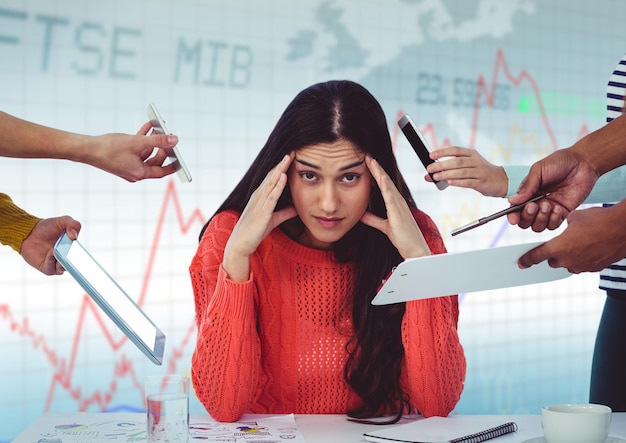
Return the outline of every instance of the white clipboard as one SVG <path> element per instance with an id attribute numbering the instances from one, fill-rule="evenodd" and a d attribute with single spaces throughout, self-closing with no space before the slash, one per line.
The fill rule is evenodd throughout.
<path id="1" fill-rule="evenodd" d="M 562 279 L 573 275 L 564 268 L 550 268 L 546 261 L 526 269 L 520 269 L 517 264 L 519 257 L 545 242 L 530 243 L 463 252 L 441 254 L 408 259 L 400 263 L 386 281 L 372 301 L 372 305 L 382 305 L 469 292 L 475 292 L 540 283 Z"/>

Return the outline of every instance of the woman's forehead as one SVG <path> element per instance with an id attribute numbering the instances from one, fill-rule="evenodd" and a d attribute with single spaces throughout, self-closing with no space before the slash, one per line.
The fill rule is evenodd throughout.
<path id="1" fill-rule="evenodd" d="M 321 143 L 307 146 L 296 150 L 296 154 L 295 158 L 317 165 L 322 166 L 334 165 L 335 168 L 347 164 L 363 161 L 365 156 L 364 152 L 359 149 L 356 145 L 346 140 L 339 140 L 331 143 Z"/>

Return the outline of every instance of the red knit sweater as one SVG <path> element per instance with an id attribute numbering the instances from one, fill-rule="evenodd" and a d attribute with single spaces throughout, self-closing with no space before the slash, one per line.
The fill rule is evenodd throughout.
<path id="1" fill-rule="evenodd" d="M 347 357 L 345 347 L 352 331 L 351 311 L 344 309 L 342 296 L 352 287 L 354 273 L 352 264 L 338 264 L 330 252 L 308 248 L 292 240 L 278 229 L 273 230 L 251 258 L 251 276 L 248 282 L 239 283 L 231 281 L 221 266 L 225 245 L 238 219 L 234 212 L 225 211 L 212 218 L 190 267 L 195 300 L 198 332 L 196 347 L 192 359 L 192 379 L 197 396 L 214 420 L 235 422 L 243 413 L 297 413 L 304 414 L 343 413 L 359 404 L 360 400 L 344 379 L 343 372 Z M 405 349 L 405 359 L 402 380 L 404 390 L 417 410 L 425 416 L 448 415 L 460 399 L 466 368 L 463 350 L 457 333 L 458 301 L 456 296 L 408 302 L 402 325 L 402 338 Z M 416 219 L 433 253 L 445 252 L 443 242 L 432 219 L 417 210 Z"/>

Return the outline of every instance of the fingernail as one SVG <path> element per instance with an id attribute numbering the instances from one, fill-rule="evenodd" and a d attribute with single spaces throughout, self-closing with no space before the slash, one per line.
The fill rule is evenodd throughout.
<path id="1" fill-rule="evenodd" d="M 526 210 L 527 214 L 532 215 L 534 215 L 535 214 L 537 210 L 537 206 L 535 205 L 530 205 L 526 207 Z"/>
<path id="2" fill-rule="evenodd" d="M 170 145 L 174 145 L 177 144 L 178 140 L 177 136 L 173 135 L 168 135 L 167 138 L 167 140 Z"/>

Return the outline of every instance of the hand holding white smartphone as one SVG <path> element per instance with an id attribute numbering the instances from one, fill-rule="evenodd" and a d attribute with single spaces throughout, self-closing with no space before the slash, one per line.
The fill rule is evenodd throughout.
<path id="1" fill-rule="evenodd" d="M 399 119 L 398 124 L 404 134 L 424 166 L 425 168 L 436 160 L 431 159 L 429 155 L 432 149 L 415 124 L 409 115 L 405 114 Z M 448 182 L 444 180 L 438 181 L 433 178 L 433 174 L 428 173 L 439 190 L 442 190 L 448 187 Z"/>
<path id="2" fill-rule="evenodd" d="M 182 183 L 191 182 L 192 178 L 190 173 L 180 154 L 177 146 L 166 150 L 168 158 L 174 166 L 179 178 Z M 158 111 L 154 103 L 150 103 L 147 107 L 146 112 L 149 119 L 152 125 L 154 132 L 161 134 L 171 134 L 166 127 L 164 121 Z"/>

